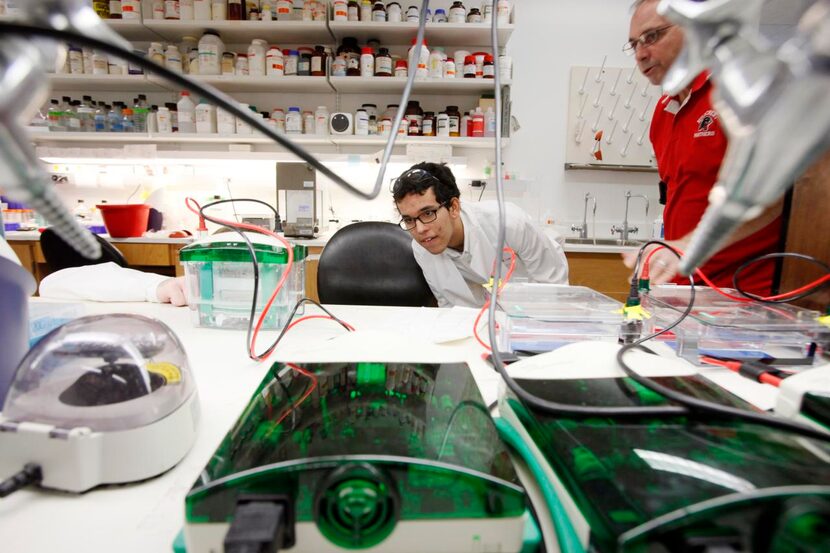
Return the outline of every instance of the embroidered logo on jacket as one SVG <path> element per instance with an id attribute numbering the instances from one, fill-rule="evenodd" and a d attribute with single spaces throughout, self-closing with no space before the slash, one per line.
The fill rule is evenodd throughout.
<path id="1" fill-rule="evenodd" d="M 718 117 L 717 113 L 713 110 L 708 110 L 697 120 L 698 128 L 694 135 L 695 138 L 713 136 L 717 133 L 710 129 Z"/>

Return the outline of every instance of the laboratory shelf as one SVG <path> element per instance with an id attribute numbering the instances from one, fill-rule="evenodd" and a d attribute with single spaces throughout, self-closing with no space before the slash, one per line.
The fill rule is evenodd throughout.
<path id="1" fill-rule="evenodd" d="M 158 41 L 164 39 L 161 35 L 146 27 L 141 20 L 127 20 L 107 19 L 106 22 L 109 27 L 123 37 L 130 41 L 139 42 Z"/>
<path id="2" fill-rule="evenodd" d="M 421 93 L 455 95 L 462 95 L 477 94 L 494 91 L 494 79 L 485 79 L 443 78 L 441 79 L 416 79 L 413 83 L 413 93 Z M 392 93 L 399 94 L 404 88 L 407 81 L 407 77 L 329 77 L 332 86 L 338 93 Z M 502 85 L 508 85 L 512 83 L 508 80 L 503 80 Z"/>
<path id="3" fill-rule="evenodd" d="M 39 145 L 56 144 L 65 144 L 70 147 L 74 144 L 82 144 L 88 147 L 93 144 L 111 145 L 128 144 L 202 144 L 218 146 L 232 144 L 273 144 L 271 139 L 259 134 L 234 134 L 230 135 L 183 133 L 160 134 L 156 133 L 95 133 L 73 132 L 50 132 L 35 128 L 28 128 L 31 142 Z M 381 148 L 386 144 L 386 137 L 376 136 L 332 135 L 328 136 L 306 135 L 290 135 L 291 140 L 301 145 L 314 146 L 369 146 Z M 494 147 L 494 139 L 490 137 L 399 137 L 395 143 L 396 147 L 414 144 L 431 145 L 447 145 L 460 148 L 489 149 Z M 502 138 L 502 147 L 509 145 L 509 138 Z"/>
<path id="4" fill-rule="evenodd" d="M 332 36 L 325 21 L 234 21 L 195 20 L 185 21 L 145 19 L 143 24 L 147 29 L 171 42 L 179 42 L 185 36 L 191 36 L 199 39 L 205 30 L 210 29 L 217 31 L 225 44 L 238 44 L 249 43 L 254 39 L 264 39 L 270 44 L 276 44 L 280 46 L 326 44 L 331 42 Z"/>
<path id="5" fill-rule="evenodd" d="M 297 76 L 284 76 L 260 77 L 225 75 L 188 75 L 188 77 L 202 84 L 208 84 L 224 92 L 291 92 L 314 93 L 330 93 L 334 90 L 325 77 Z M 163 78 L 153 75 L 149 75 L 148 80 L 168 89 L 177 90 L 181 88 L 177 85 L 170 84 Z"/>
<path id="6" fill-rule="evenodd" d="M 49 83 L 54 91 L 80 91 L 90 94 L 103 91 L 132 92 L 157 91 L 165 90 L 170 87 L 164 86 L 159 82 L 152 82 L 143 75 L 101 75 L 79 74 L 49 74 Z"/>
<path id="7" fill-rule="evenodd" d="M 460 148 L 483 149 L 489 149 L 494 148 L 495 142 L 494 138 L 490 137 L 400 137 L 395 142 L 395 146 L 402 146 L 414 144 L 431 145 L 447 145 Z M 341 146 L 374 146 L 383 147 L 386 143 L 386 137 L 372 136 L 350 136 L 332 136 L 331 138 L 334 143 Z M 502 138 L 502 147 L 509 145 L 509 138 Z"/>
<path id="8" fill-rule="evenodd" d="M 335 39 L 339 42 L 345 37 L 356 37 L 359 43 L 364 44 L 371 38 L 378 39 L 382 46 L 403 44 L 408 45 L 417 34 L 418 24 L 406 22 L 395 23 L 383 22 L 353 22 L 329 21 L 329 28 Z M 491 31 L 491 23 L 427 23 L 425 30 L 426 41 L 428 46 L 448 46 L 489 47 L 491 43 L 490 35 Z M 515 27 L 512 23 L 498 27 L 498 38 L 500 48 L 506 45 Z"/>

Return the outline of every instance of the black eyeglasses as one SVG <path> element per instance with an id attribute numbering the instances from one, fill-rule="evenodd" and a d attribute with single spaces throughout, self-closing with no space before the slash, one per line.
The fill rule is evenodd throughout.
<path id="1" fill-rule="evenodd" d="M 421 212 L 418 216 L 412 217 L 404 216 L 399 222 L 399 226 L 403 229 L 407 231 L 414 229 L 418 221 L 425 225 L 433 222 L 437 219 L 439 210 L 443 207 L 448 209 L 448 207 L 450 202 L 445 202 L 433 209 L 429 209 Z"/>
<path id="2" fill-rule="evenodd" d="M 641 34 L 638 38 L 629 40 L 623 45 L 622 49 L 626 54 L 630 55 L 634 54 L 638 46 L 644 47 L 652 45 L 659 41 L 664 36 L 666 31 L 672 27 L 674 27 L 674 23 L 668 25 L 647 31 Z"/>

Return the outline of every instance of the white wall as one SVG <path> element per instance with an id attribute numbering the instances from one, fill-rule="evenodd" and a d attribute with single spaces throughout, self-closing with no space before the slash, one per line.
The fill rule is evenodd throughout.
<path id="1" fill-rule="evenodd" d="M 629 11 L 630 2 L 626 0 L 559 0 L 552 2 L 541 0 L 519 0 L 516 4 L 516 29 L 507 47 L 514 59 L 513 112 L 522 128 L 513 137 L 505 155 L 507 169 L 518 172 L 522 177 L 534 181 L 528 193 L 528 202 L 539 202 L 543 210 L 552 212 L 556 225 L 569 227 L 573 223 L 581 221 L 584 193 L 589 192 L 597 196 L 597 236 L 610 236 L 609 225 L 622 223 L 624 208 L 624 195 L 627 190 L 649 196 L 651 205 L 647 222 L 641 202 L 632 202 L 629 219 L 641 229 L 637 237 L 649 237 L 650 224 L 662 207 L 657 202 L 657 175 L 653 173 L 630 173 L 615 171 L 568 171 L 564 170 L 569 71 L 571 66 L 600 66 L 607 55 L 606 67 L 633 67 L 634 59 L 622 53 L 621 46 L 628 37 Z"/>

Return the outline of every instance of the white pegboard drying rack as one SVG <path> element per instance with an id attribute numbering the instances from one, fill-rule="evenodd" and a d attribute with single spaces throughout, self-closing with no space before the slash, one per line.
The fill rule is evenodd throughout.
<path id="1" fill-rule="evenodd" d="M 628 68 L 605 67 L 604 63 L 599 67 L 575 66 L 571 68 L 568 109 L 568 120 L 566 140 L 566 169 L 612 169 L 640 171 L 654 171 L 656 166 L 648 133 L 654 108 L 661 95 L 660 88 L 652 85 L 639 73 L 636 67 Z"/>

